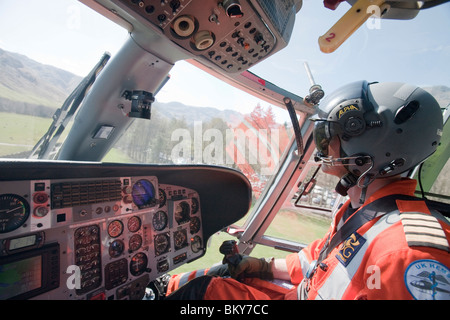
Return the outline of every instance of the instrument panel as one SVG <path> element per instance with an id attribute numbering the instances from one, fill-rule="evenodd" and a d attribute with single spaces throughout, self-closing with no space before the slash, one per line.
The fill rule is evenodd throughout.
<path id="1" fill-rule="evenodd" d="M 227 0 L 223 1 L 211 0 L 115 0 L 114 12 L 120 13 L 125 10 L 125 18 L 129 15 L 143 23 L 146 29 L 149 25 L 163 33 L 165 37 L 197 58 L 226 73 L 233 73 L 245 71 L 250 67 L 286 46 L 289 41 L 294 24 L 296 12 L 301 8 L 302 0 L 286 0 L 282 1 L 262 0 Z M 112 4 L 108 1 L 105 6 L 110 8 Z"/>
<path id="2" fill-rule="evenodd" d="M 0 183 L 0 299 L 142 299 L 147 284 L 152 280 L 184 263 L 201 257 L 204 253 L 204 244 L 201 200 L 197 191 L 185 187 L 159 183 L 157 176 L 128 176 L 93 178 L 7 181 Z"/>

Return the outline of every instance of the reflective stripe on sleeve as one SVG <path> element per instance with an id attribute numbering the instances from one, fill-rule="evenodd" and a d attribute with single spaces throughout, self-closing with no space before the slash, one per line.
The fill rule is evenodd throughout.
<path id="1" fill-rule="evenodd" d="M 365 242 L 346 267 L 342 264 L 338 263 L 324 284 L 319 288 L 318 293 L 315 299 L 318 300 L 322 299 L 326 300 L 333 299 L 342 299 L 343 296 L 358 269 L 365 254 L 370 244 L 380 233 L 400 220 L 399 212 L 397 210 L 383 216 L 365 233 L 363 237 L 366 241 Z"/>
<path id="2" fill-rule="evenodd" d="M 310 266 L 310 263 L 307 258 L 303 251 L 303 250 L 298 253 L 299 263 L 300 261 L 300 263 L 303 276 L 305 276 L 306 275 L 308 270 Z"/>

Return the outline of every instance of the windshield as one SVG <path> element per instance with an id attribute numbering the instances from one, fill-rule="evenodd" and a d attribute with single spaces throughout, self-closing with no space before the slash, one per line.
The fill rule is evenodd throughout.
<path id="1" fill-rule="evenodd" d="M 151 119 L 136 119 L 104 158 L 99 160 L 106 162 L 168 164 L 210 164 L 231 167 L 244 173 L 252 184 L 254 199 L 258 198 L 269 179 L 277 169 L 281 159 L 293 135 L 288 113 L 280 106 L 272 105 L 222 82 L 187 62 L 181 61 L 176 63 L 170 73 L 170 80 L 160 89 L 152 106 Z M 2 28 L 12 27 L 13 32 L 1 36 L 2 69 L 6 71 L 2 85 L 3 100 L 2 117 L 4 122 L 0 156 L 19 158 L 36 157 L 37 153 L 31 150 L 47 131 L 50 125 L 60 125 L 59 116 L 69 110 L 61 108 L 67 101 L 67 97 L 91 70 L 105 52 L 109 52 L 112 58 L 128 38 L 127 31 L 76 1 L 47 1 L 46 7 L 29 0 L 30 11 L 23 13 L 20 6 L 2 2 Z M 55 155 L 72 125 L 67 123 L 49 158 Z M 14 17 L 22 16 L 21 21 L 31 21 L 27 18 L 28 12 L 33 12 L 33 26 L 18 22 Z M 30 33 L 30 28 L 34 29 L 37 38 Z"/>
<path id="2" fill-rule="evenodd" d="M 107 162 L 173 164 L 211 164 L 231 167 L 244 173 L 251 182 L 255 200 L 259 197 L 270 179 L 277 171 L 287 149 L 293 140 L 293 130 L 287 111 L 280 105 L 274 105 L 224 83 L 185 61 L 178 61 L 170 72 L 170 78 L 156 95 L 150 120 L 136 119 L 104 158 L 99 160 Z M 0 36 L 0 108 L 1 122 L 0 157 L 28 158 L 34 146 L 54 122 L 56 109 L 62 106 L 66 98 L 97 63 L 105 51 L 114 56 L 129 36 L 126 30 L 77 1 L 69 0 L 51 0 L 41 1 L 25 0 L 20 2 L 4 1 L 0 3 L 0 29 L 5 31 Z M 315 81 L 322 86 L 326 94 L 344 84 L 358 80 L 407 82 L 421 86 L 433 93 L 444 109 L 450 102 L 450 63 L 450 39 L 447 34 L 450 29 L 450 4 L 421 11 L 416 18 L 409 20 L 368 20 L 335 53 L 325 54 L 320 51 L 317 41 L 349 8 L 348 3 L 342 3 L 335 11 L 324 9 L 322 1 L 304 1 L 303 8 L 299 11 L 289 45 L 284 49 L 253 67 L 250 71 L 282 88 L 302 97 L 306 96 L 312 84 L 305 70 L 304 62 L 308 63 Z M 327 192 L 300 201 L 319 202 L 330 209 L 335 202 L 335 194 Z M 68 132 L 67 128 L 55 145 L 56 151 Z M 300 120 L 304 122 L 306 115 L 299 113 Z M 292 197 L 298 196 L 298 190 L 292 190 Z"/>

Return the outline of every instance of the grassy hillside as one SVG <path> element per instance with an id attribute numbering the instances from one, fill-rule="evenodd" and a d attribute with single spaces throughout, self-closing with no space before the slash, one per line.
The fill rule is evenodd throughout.
<path id="1" fill-rule="evenodd" d="M 0 68 L 2 71 L 0 74 L 0 97 L 10 101 L 30 104 L 38 106 L 45 106 L 55 108 L 59 107 L 63 102 L 68 93 L 72 91 L 80 81 L 80 77 L 61 69 L 51 66 L 42 64 L 30 59 L 25 56 L 0 49 Z"/>

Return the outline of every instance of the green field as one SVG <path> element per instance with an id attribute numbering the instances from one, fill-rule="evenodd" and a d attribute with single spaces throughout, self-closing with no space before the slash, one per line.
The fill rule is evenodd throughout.
<path id="1" fill-rule="evenodd" d="M 0 112 L 0 157 L 14 157 L 15 154 L 19 158 L 23 152 L 31 151 L 33 147 L 46 132 L 53 120 L 49 118 L 44 118 L 28 115 Z M 107 162 L 114 162 L 125 163 L 136 162 L 118 149 L 113 148 L 105 157 L 102 161 Z M 70 129 L 70 127 L 65 130 L 63 136 L 67 134 Z"/>
<path id="2" fill-rule="evenodd" d="M 26 151 L 31 149 L 43 135 L 47 130 L 53 119 L 42 118 L 25 115 L 2 112 L 0 112 L 0 156 L 5 156 L 12 155 Z"/>
<path id="3" fill-rule="evenodd" d="M 0 84 L 0 97 L 13 101 L 17 101 L 21 103 L 28 103 L 37 105 L 48 106 L 56 109 L 58 107 L 63 103 L 61 102 L 57 102 L 53 99 L 48 98 L 44 98 L 38 95 L 28 92 L 26 93 L 17 91 L 18 88 L 12 89 Z"/>

